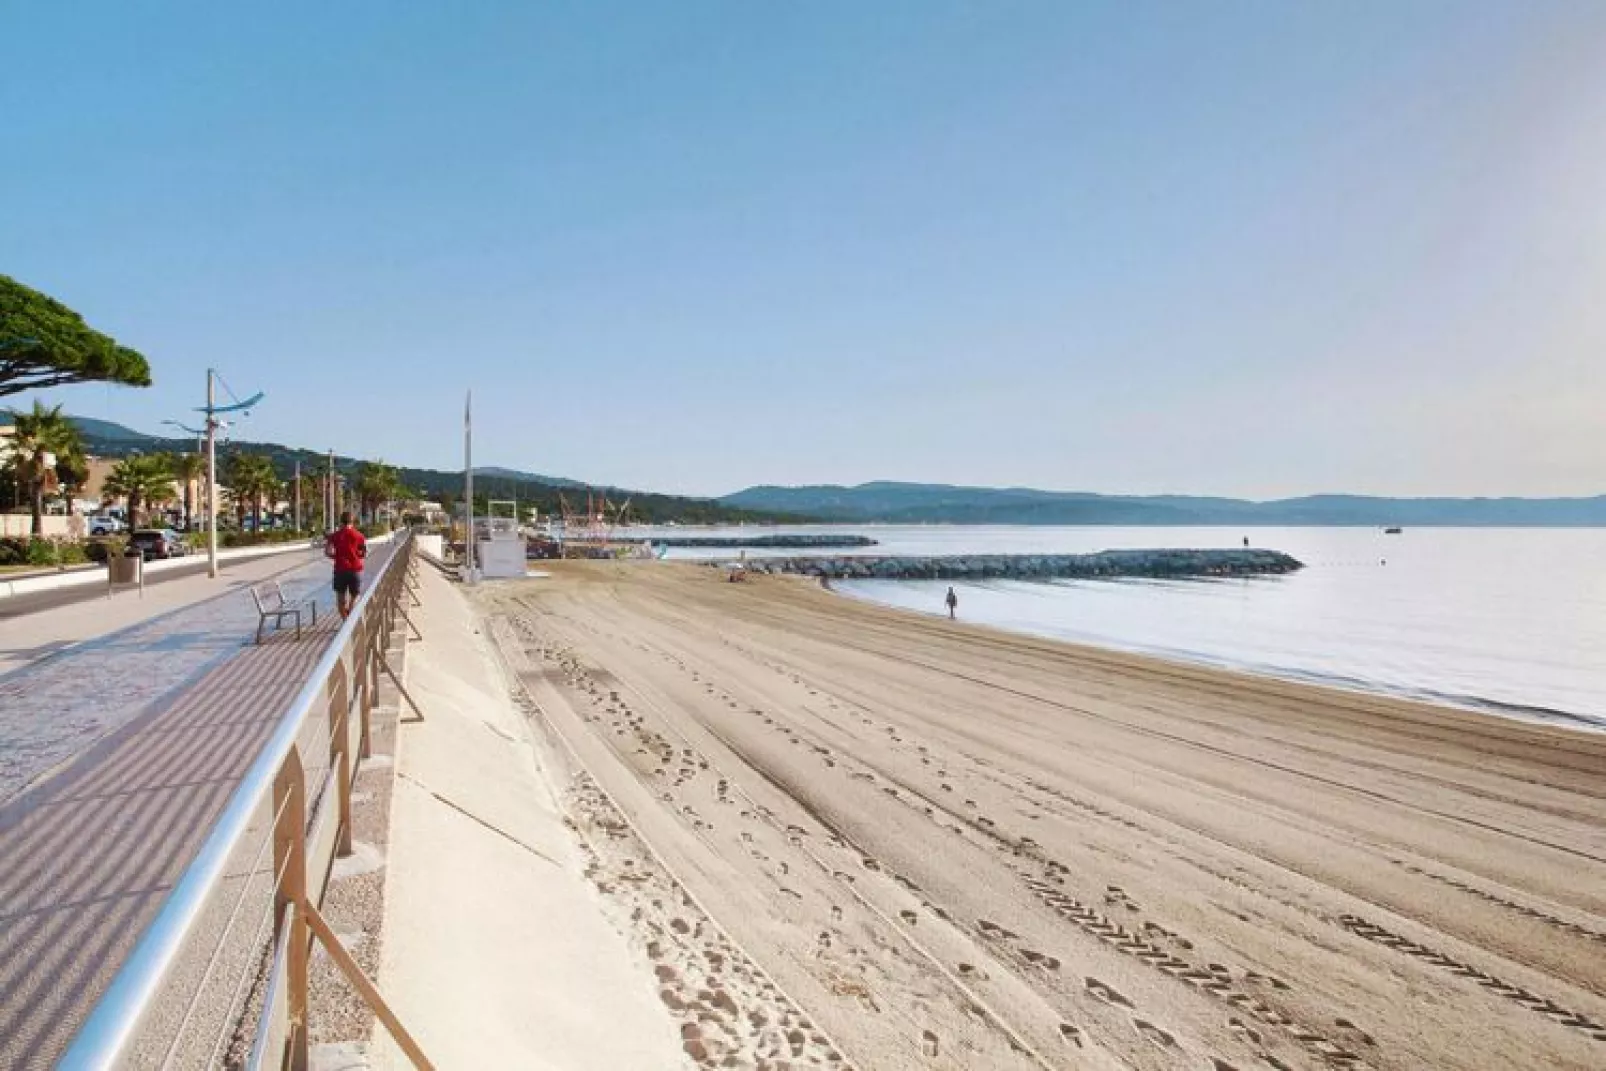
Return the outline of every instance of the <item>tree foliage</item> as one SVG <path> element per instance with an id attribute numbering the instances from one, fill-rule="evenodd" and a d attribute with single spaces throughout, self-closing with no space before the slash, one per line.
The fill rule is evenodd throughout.
<path id="1" fill-rule="evenodd" d="M 201 454 L 193 452 L 180 452 L 167 455 L 168 468 L 177 482 L 181 483 L 186 530 L 193 528 L 195 507 L 194 494 L 197 481 L 201 479 L 206 469 L 205 459 Z"/>
<path id="2" fill-rule="evenodd" d="M 370 521 L 374 519 L 379 507 L 401 496 L 403 489 L 397 470 L 381 461 L 363 462 L 357 467 L 353 484 L 353 489 L 358 499 L 363 516 Z"/>
<path id="3" fill-rule="evenodd" d="M 139 526 L 143 509 L 172 499 L 174 477 L 165 455 L 134 455 L 121 460 L 108 475 L 103 489 L 107 495 L 124 497 L 127 501 L 128 522 L 131 529 Z"/>
<path id="4" fill-rule="evenodd" d="M 104 381 L 133 386 L 149 386 L 151 381 L 148 363 L 140 353 L 89 327 L 79 314 L 57 301 L 5 275 L 0 275 L 0 397 L 38 388 L 94 381 Z"/>
<path id="5" fill-rule="evenodd" d="M 252 514 L 255 530 L 260 531 L 262 515 L 265 503 L 277 497 L 281 484 L 271 460 L 263 455 L 235 453 L 227 461 L 225 479 L 233 495 L 237 510 L 243 513 L 248 507 Z"/>
<path id="6" fill-rule="evenodd" d="M 73 466 L 82 462 L 82 446 L 76 428 L 63 413 L 61 406 L 47 407 L 36 400 L 29 411 L 12 410 L 10 414 L 13 427 L 10 443 L 11 459 L 18 481 L 27 489 L 32 518 L 32 535 L 43 535 L 43 511 L 45 495 L 57 492 L 60 485 L 57 465 Z"/>

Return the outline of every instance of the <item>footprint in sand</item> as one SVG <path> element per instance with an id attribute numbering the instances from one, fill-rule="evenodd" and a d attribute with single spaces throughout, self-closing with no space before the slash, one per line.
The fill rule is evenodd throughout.
<path id="1" fill-rule="evenodd" d="M 912 910 L 904 909 L 899 912 L 900 918 L 905 922 L 912 925 L 916 924 L 918 920 L 918 916 L 916 912 Z"/>
<path id="2" fill-rule="evenodd" d="M 979 919 L 977 924 L 979 929 L 988 936 L 1003 940 L 1016 940 L 1019 935 L 985 919 Z"/>
<path id="3" fill-rule="evenodd" d="M 1068 1042 L 1075 1045 L 1079 1049 L 1083 1047 L 1082 1034 L 1081 1030 L 1072 1024 L 1061 1022 L 1059 1025 L 1059 1030 L 1062 1037 Z"/>
<path id="4" fill-rule="evenodd" d="M 938 1036 L 930 1030 L 924 1030 L 922 1037 L 922 1051 L 924 1056 L 928 1058 L 936 1058 L 939 1053 L 939 1043 Z"/>
<path id="5" fill-rule="evenodd" d="M 1130 1008 L 1134 1007 L 1131 1001 L 1118 991 L 1095 977 L 1087 976 L 1084 980 L 1085 987 L 1093 996 L 1108 1004 Z"/>
<path id="6" fill-rule="evenodd" d="M 1133 1024 L 1142 1036 L 1160 1046 L 1166 1048 L 1174 1048 L 1176 1044 L 1175 1039 L 1170 1033 L 1142 1019 L 1133 1019 Z"/>
<path id="7" fill-rule="evenodd" d="M 1059 970 L 1060 962 L 1057 958 L 1028 949 L 1022 951 L 1022 955 L 1028 962 L 1048 970 Z"/>

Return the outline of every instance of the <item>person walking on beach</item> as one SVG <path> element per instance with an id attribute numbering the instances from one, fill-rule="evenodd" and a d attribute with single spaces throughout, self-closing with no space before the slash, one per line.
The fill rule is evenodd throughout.
<path id="1" fill-rule="evenodd" d="M 340 527 L 326 538 L 325 556 L 333 560 L 333 588 L 336 595 L 337 607 L 342 618 L 347 617 L 360 592 L 362 571 L 366 552 L 366 540 L 353 524 L 352 514 L 348 511 L 341 514 Z"/>
<path id="2" fill-rule="evenodd" d="M 953 587 L 951 585 L 946 592 L 945 601 L 949 614 L 951 620 L 955 619 L 958 602 L 958 597 Z"/>

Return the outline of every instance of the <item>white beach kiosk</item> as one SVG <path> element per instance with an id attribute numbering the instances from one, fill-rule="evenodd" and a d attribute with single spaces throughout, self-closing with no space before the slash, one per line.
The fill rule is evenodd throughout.
<path id="1" fill-rule="evenodd" d="M 487 503 L 488 512 L 483 521 L 483 532 L 476 532 L 476 561 L 480 576 L 487 579 L 524 577 L 526 573 L 526 542 L 519 528 L 517 502 L 508 500 L 492 500 Z"/>

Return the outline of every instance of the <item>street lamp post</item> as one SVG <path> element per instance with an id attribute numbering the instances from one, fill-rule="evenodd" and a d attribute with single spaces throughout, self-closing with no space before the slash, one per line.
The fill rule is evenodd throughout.
<path id="1" fill-rule="evenodd" d="M 224 406 L 216 405 L 215 383 L 217 375 L 214 369 L 207 368 L 206 406 L 196 409 L 206 416 L 204 428 L 196 429 L 174 421 L 163 422 L 204 438 L 207 458 L 206 505 L 208 540 L 208 576 L 215 579 L 218 575 L 217 514 L 218 498 L 217 489 L 216 446 L 217 430 L 228 425 L 217 418 L 219 414 L 246 411 L 261 402 L 265 395 L 261 392 L 242 402 Z"/>

